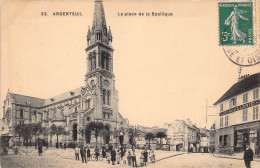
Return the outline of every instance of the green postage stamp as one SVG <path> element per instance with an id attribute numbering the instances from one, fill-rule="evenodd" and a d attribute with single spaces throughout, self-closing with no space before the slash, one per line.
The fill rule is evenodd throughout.
<path id="1" fill-rule="evenodd" d="M 220 2 L 218 3 L 219 11 L 219 45 L 252 45 L 254 44 L 254 40 L 253 19 L 253 3 L 251 2 Z"/>

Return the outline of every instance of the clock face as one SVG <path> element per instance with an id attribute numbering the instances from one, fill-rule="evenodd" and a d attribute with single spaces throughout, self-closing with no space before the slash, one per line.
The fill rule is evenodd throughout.
<path id="1" fill-rule="evenodd" d="M 106 80 L 105 79 L 104 84 L 107 88 L 109 86 L 109 82 L 110 81 Z"/>

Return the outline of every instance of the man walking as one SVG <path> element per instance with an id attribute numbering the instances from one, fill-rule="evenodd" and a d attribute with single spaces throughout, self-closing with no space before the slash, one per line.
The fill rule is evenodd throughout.
<path id="1" fill-rule="evenodd" d="M 246 168 L 251 168 L 251 161 L 253 161 L 253 158 L 254 154 L 252 149 L 251 149 L 249 144 L 246 145 L 246 150 L 245 150 L 243 159 L 244 159 L 245 164 Z"/>
<path id="2" fill-rule="evenodd" d="M 81 146 L 80 151 L 81 156 L 82 160 L 82 163 L 85 163 L 83 162 L 87 163 L 86 158 L 86 148 L 83 146 Z"/>

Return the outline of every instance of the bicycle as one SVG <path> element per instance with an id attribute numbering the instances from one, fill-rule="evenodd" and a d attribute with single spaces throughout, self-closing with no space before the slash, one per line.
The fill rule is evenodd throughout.
<path id="1" fill-rule="evenodd" d="M 93 161 L 97 160 L 95 161 L 99 160 L 100 161 L 104 160 L 103 159 L 103 158 L 100 152 L 98 158 L 99 159 L 96 158 L 96 154 L 94 153 L 92 154 L 91 155 L 91 160 Z"/>

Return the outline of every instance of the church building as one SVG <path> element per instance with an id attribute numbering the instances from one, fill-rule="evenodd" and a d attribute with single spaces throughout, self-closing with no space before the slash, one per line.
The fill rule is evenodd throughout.
<path id="1" fill-rule="evenodd" d="M 68 135 L 61 135 L 58 140 L 63 143 L 87 141 L 83 134 L 79 131 L 84 129 L 89 122 L 102 122 L 109 133 L 106 138 L 100 136 L 98 139 L 99 144 L 106 144 L 110 143 L 114 144 L 119 143 L 118 136 L 118 132 L 121 131 L 124 136 L 124 144 L 128 143 L 128 139 L 127 130 L 130 122 L 119 113 L 118 102 L 118 92 L 115 88 L 115 75 L 113 71 L 113 52 L 112 43 L 113 39 L 111 31 L 107 26 L 105 16 L 102 0 L 96 0 L 95 3 L 92 27 L 88 29 L 86 54 L 87 72 L 85 76 L 85 86 L 80 87 L 75 89 L 47 99 L 32 97 L 25 95 L 21 95 L 8 91 L 3 108 L 3 120 L 9 125 L 10 133 L 15 136 L 12 139 L 13 143 L 18 141 L 18 136 L 14 132 L 14 127 L 15 125 L 40 122 L 45 127 L 49 127 L 53 124 L 62 126 L 71 133 Z M 49 136 L 45 139 L 52 145 L 56 143 L 56 138 Z M 95 138 L 92 134 L 90 144 L 95 145 Z"/>

